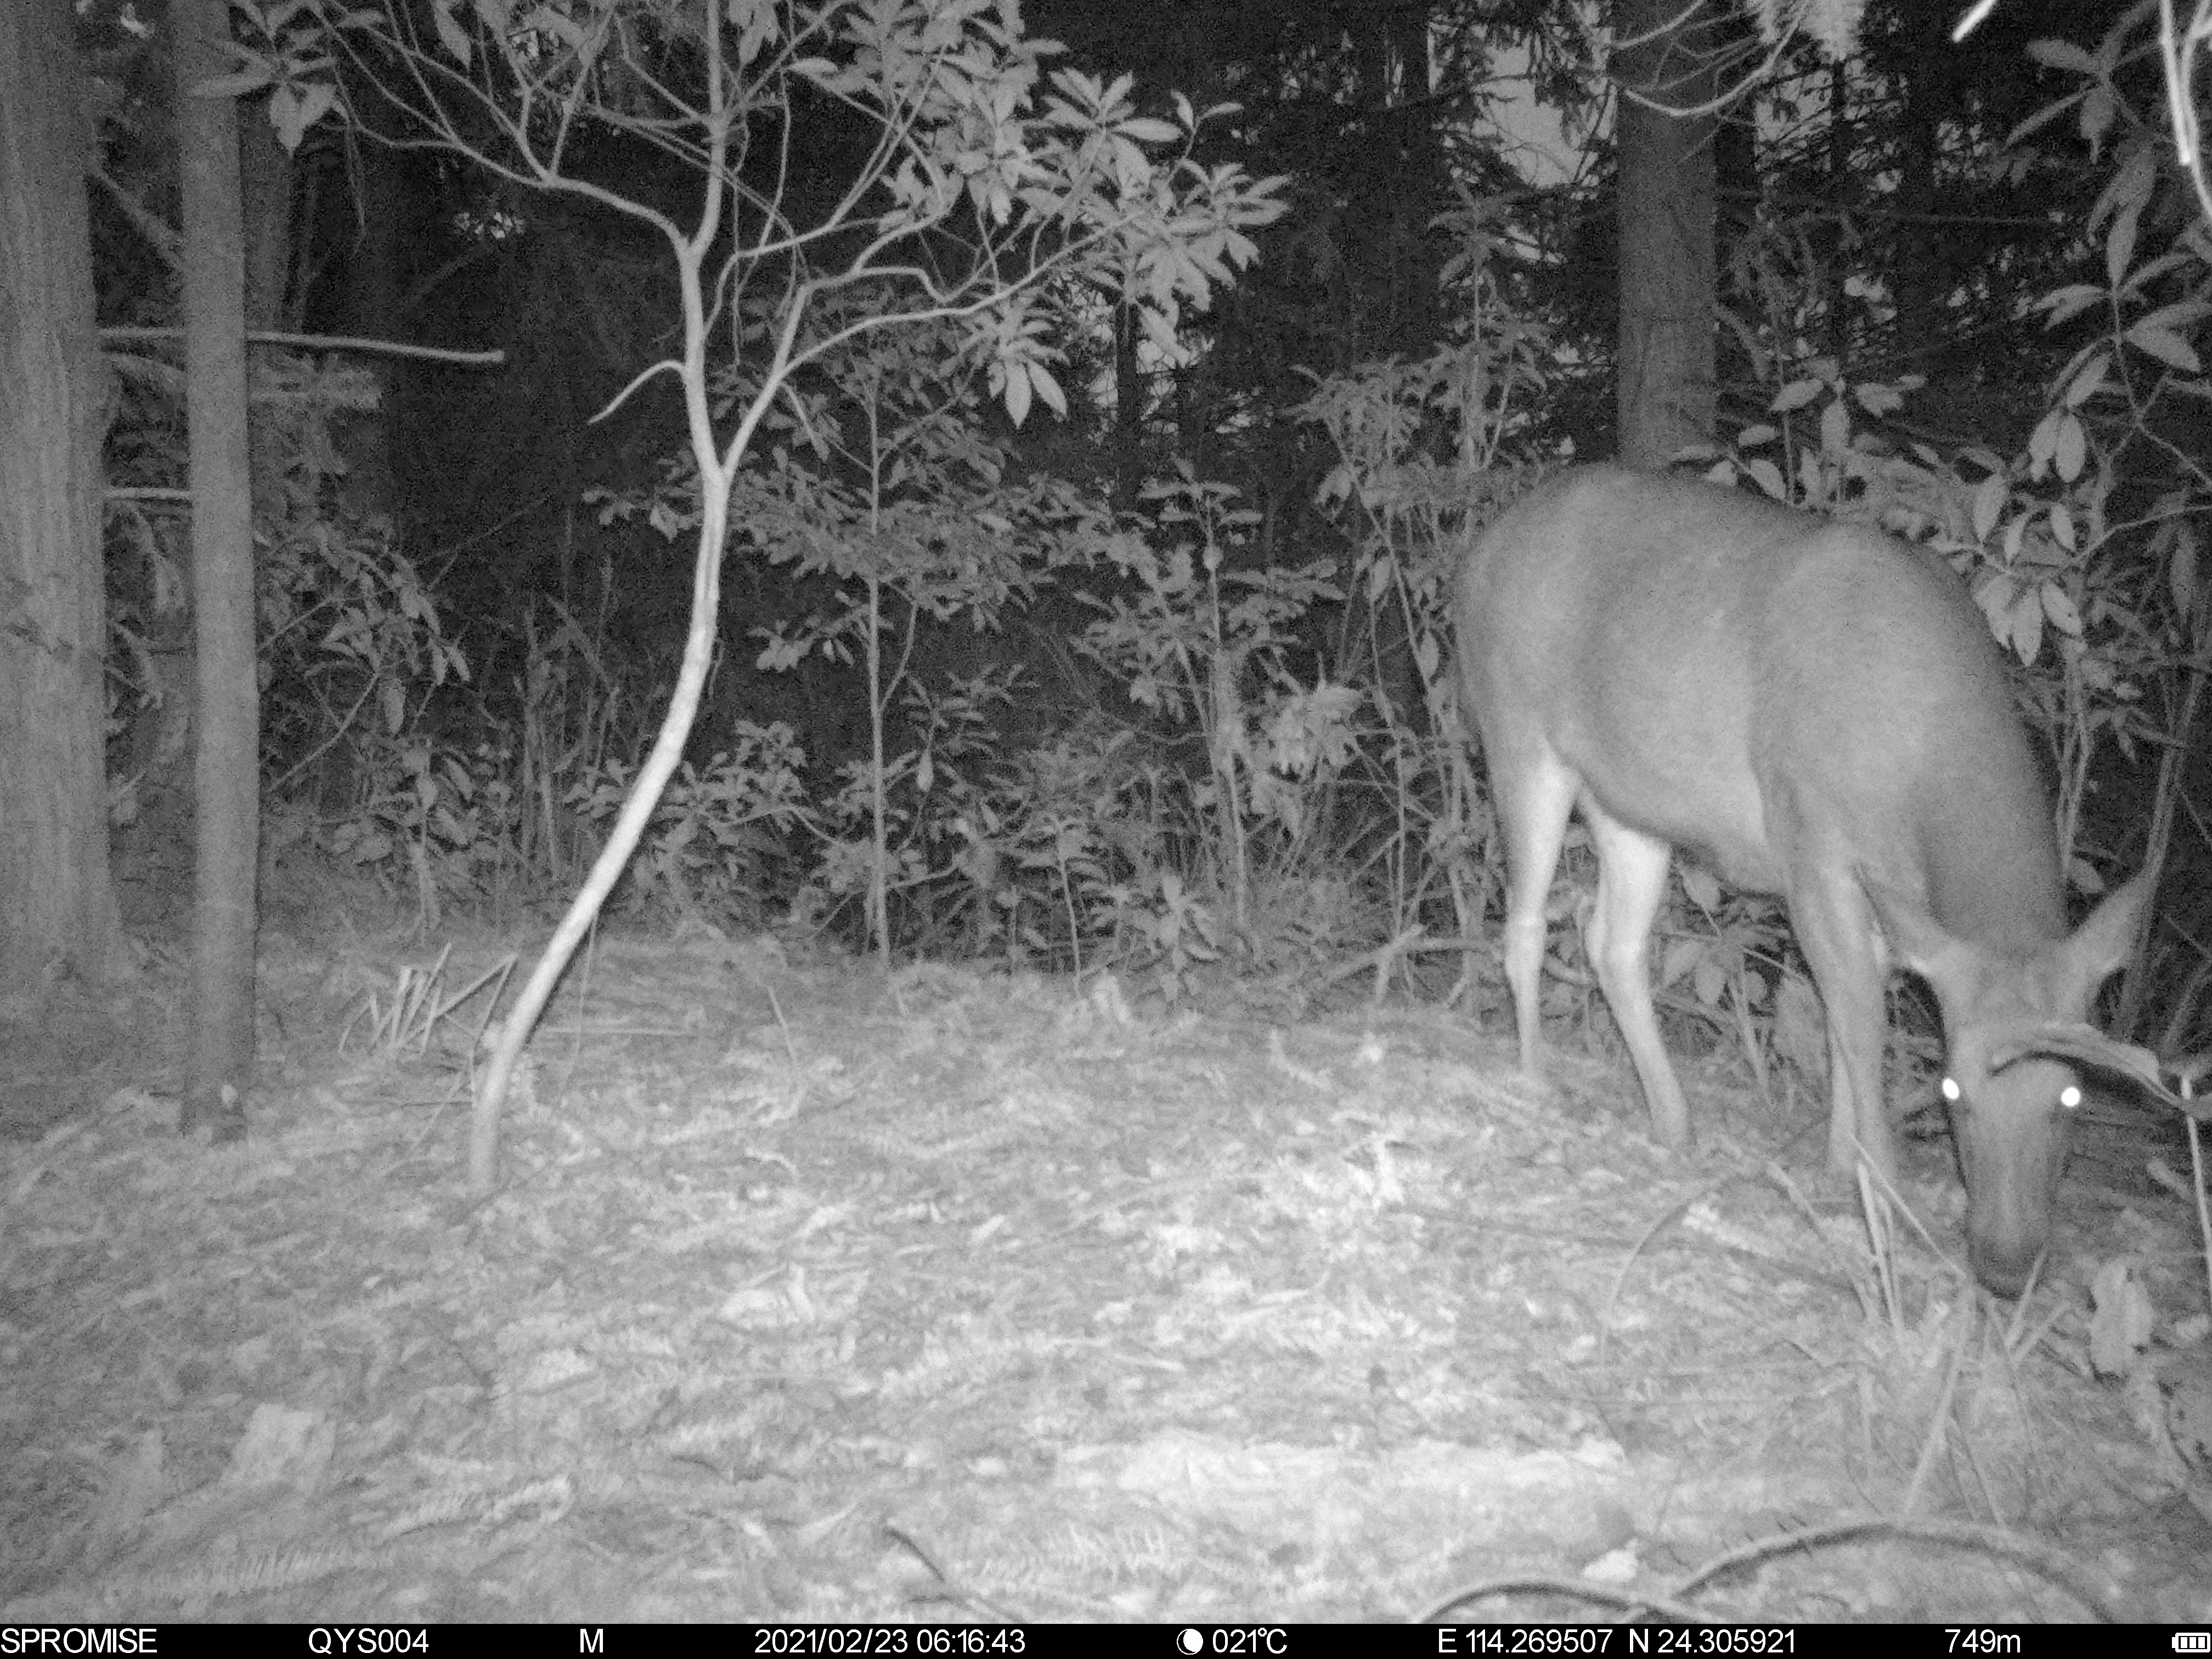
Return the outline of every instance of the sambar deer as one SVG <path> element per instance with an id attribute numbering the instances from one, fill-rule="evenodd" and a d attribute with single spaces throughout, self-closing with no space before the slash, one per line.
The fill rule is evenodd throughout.
<path id="1" fill-rule="evenodd" d="M 1969 1262 L 1989 1290 L 2018 1296 L 2047 1244 L 2081 1063 L 2120 1054 L 2086 1024 L 2098 988 L 2126 961 L 2150 882 L 2139 874 L 2069 932 L 2050 800 L 1983 617 L 1939 556 L 1872 530 L 1818 518 L 1705 483 L 1596 465 L 1571 471 L 1510 507 L 1465 552 L 1455 595 L 1462 682 L 1485 749 L 1509 870 L 1504 954 L 1523 1067 L 1536 1070 L 1547 897 L 1572 807 L 1587 821 L 1601 871 L 1588 951 L 1636 1066 L 1660 1139 L 1679 1148 L 1690 1140 L 1688 1114 L 1654 1015 L 1646 945 L 1678 848 L 1741 889 L 1782 896 L 1826 1009 L 1831 1072 L 1830 1162 L 1848 1171 L 1860 1157 L 1889 1179 L 1896 1166 L 1882 1097 L 1887 979 L 1893 965 L 1917 973 L 1936 992 L 1947 1038 L 1946 1098 L 1966 1189 Z"/>

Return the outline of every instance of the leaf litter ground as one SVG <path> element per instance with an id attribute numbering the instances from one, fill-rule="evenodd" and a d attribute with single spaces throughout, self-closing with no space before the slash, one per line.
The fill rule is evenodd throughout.
<path id="1" fill-rule="evenodd" d="M 2212 1526 L 2186 1498 L 2203 1488 L 2126 1391 L 2088 1377 L 2084 1297 L 2063 1281 L 2008 1332 L 1921 1246 L 1898 1247 L 1895 1314 L 1878 1310 L 1857 1206 L 1817 1187 L 1802 1109 L 1784 1125 L 1700 1087 L 1702 1153 L 1662 1160 L 1625 1072 L 1563 1060 L 1564 1086 L 1528 1085 L 1462 1016 L 1406 1002 L 1290 1019 L 1147 1009 L 1118 983 L 916 965 L 896 972 L 708 934 L 683 940 L 613 928 L 568 975 L 508 1105 L 502 1188 L 480 1204 L 463 1190 L 471 1004 L 422 1051 L 364 1048 L 362 1011 L 407 970 L 455 989 L 495 965 L 505 943 L 272 942 L 264 963 L 266 1086 L 243 1147 L 181 1144 L 163 1077 L 112 1078 L 101 1106 L 0 1151 L 0 1620 L 1218 1620 L 1614 1618 L 1644 1603 L 1753 1620 L 2198 1620 L 2212 1613 Z M 2069 1224 L 2187 1266 L 2180 1220 L 2110 1205 Z M 1956 1220 L 1956 1188 L 1923 1148 L 1928 1205 Z"/>

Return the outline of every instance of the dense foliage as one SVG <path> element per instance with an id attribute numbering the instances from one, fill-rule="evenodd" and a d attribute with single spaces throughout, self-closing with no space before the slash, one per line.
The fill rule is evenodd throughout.
<path id="1" fill-rule="evenodd" d="M 1176 6 L 1173 28 L 1040 7 L 1100 100 L 1167 113 L 1170 83 L 1242 106 L 1194 140 L 1189 162 L 1286 175 L 1291 210 L 1262 234 L 1256 270 L 1148 324 L 1121 294 L 1071 275 L 982 353 L 957 315 L 862 328 L 880 293 L 828 292 L 809 321 L 817 349 L 766 401 L 732 493 L 726 614 L 704 715 L 629 874 L 624 900 L 727 927 L 881 931 L 895 948 L 1133 975 L 1172 1000 L 1230 969 L 1250 994 L 1303 1000 L 1339 982 L 1343 963 L 1425 973 L 1425 941 L 1475 939 L 1491 912 L 1498 854 L 1449 686 L 1445 573 L 1460 541 L 1530 466 L 1607 447 L 1597 392 L 1608 374 L 1606 131 L 1564 14 L 1531 4 L 1409 6 L 1369 30 L 1364 7 Z M 1874 7 L 1859 59 L 1838 66 L 1803 47 L 1753 94 L 1751 166 L 1723 179 L 1725 428 L 1707 465 L 1783 500 L 1877 520 L 1949 554 L 2019 666 L 2022 701 L 2051 758 L 2077 879 L 2212 850 L 2174 837 L 2207 635 L 2197 546 L 2211 493 L 2203 364 L 2212 240 L 2172 151 L 2145 9 L 2094 39 L 2028 40 L 2064 15 L 2012 7 L 1969 53 L 1937 48 L 1919 7 Z M 277 838 L 368 871 L 422 908 L 534 903 L 572 883 L 638 772 L 672 672 L 702 479 L 673 409 L 648 388 L 590 440 L 577 419 L 628 380 L 666 324 L 670 295 L 609 214 L 534 196 L 530 165 L 410 167 L 407 214 L 380 228 L 412 283 L 401 321 L 429 337 L 512 347 L 497 395 L 447 369 L 394 368 L 385 383 L 403 488 L 364 502 L 348 486 L 342 371 L 285 357 L 259 381 L 283 479 L 264 502 L 264 751 Z M 1663 979 L 1751 1054 L 1798 1056 L 1810 1006 L 1773 917 L 1691 872 L 1662 953 Z M 858 59 L 749 118 L 732 200 L 822 205 L 866 159 L 869 64 Z M 699 158 L 639 123 L 558 131 L 559 109 L 514 103 L 485 152 L 561 156 L 572 176 L 674 212 Z M 112 519 L 124 664 L 149 634 L 164 532 L 137 507 Z M 149 480 L 176 466 L 173 415 L 151 369 L 125 377 L 114 456 Z M 771 335 L 800 270 L 769 260 L 713 303 L 733 343 Z M 116 221 L 103 231 L 109 318 L 159 318 L 155 271 Z M 277 115 L 307 137 L 300 178 L 343 198 L 348 149 L 280 78 Z M 117 70 L 106 143 L 132 188 L 156 188 L 128 72 Z M 334 209 L 305 209 L 300 307 L 333 306 Z M 688 72 L 680 9 L 641 6 L 639 71 Z M 734 349 L 708 385 L 721 430 L 761 401 L 760 355 Z M 2168 963 L 2154 1016 L 2174 1044 L 2194 1036 L 2198 981 Z M 118 758 L 152 708 L 150 680 L 125 671 L 114 688 Z M 269 6 L 258 85 L 302 9 Z M 803 114 L 832 140 L 796 154 L 782 140 Z"/>

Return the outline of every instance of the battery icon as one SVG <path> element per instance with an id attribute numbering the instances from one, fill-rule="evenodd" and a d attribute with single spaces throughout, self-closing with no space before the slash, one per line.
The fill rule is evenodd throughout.
<path id="1" fill-rule="evenodd" d="M 2212 1632 L 2202 1631 L 2185 1631 L 2174 1632 L 2172 1638 L 2172 1650 L 2179 1654 L 2212 1654 Z"/>

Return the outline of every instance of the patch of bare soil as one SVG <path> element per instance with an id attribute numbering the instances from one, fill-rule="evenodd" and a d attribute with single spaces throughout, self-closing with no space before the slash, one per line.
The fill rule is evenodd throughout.
<path id="1" fill-rule="evenodd" d="M 1887 1252 L 1887 1299 L 1856 1201 L 1814 1189 L 1808 1153 L 1699 1088 L 1705 1151 L 1669 1164 L 1654 1152 L 1626 1070 L 1562 1065 L 1580 1081 L 1552 1090 L 1510 1081 L 1504 1048 L 1444 1012 L 1400 1006 L 1289 1023 L 1147 1011 L 1115 984 L 789 957 L 774 939 L 678 940 L 613 932 L 569 975 L 509 1108 L 503 1188 L 480 1204 L 463 1191 L 469 1048 L 484 990 L 421 1042 L 422 1012 L 493 969 L 505 944 L 355 940 L 268 952 L 268 1079 L 242 1147 L 180 1143 L 172 1075 L 109 1086 L 100 1106 L 0 1155 L 0 1619 L 1303 1620 L 1620 1617 L 1641 1606 L 1746 1620 L 1986 1621 L 2212 1618 L 2212 1539 L 2201 1459 L 2212 1450 L 2203 1291 L 2184 1206 L 2154 1187 L 2120 1200 L 2076 1169 L 2063 1268 L 2014 1316 L 1996 1316 L 1909 1230 Z M 2092 1374 L 2088 1275 L 2119 1260 L 2140 1298 L 2120 1382 Z M 1955 1184 L 1923 1148 L 1924 1207 L 1956 1219 Z"/>

